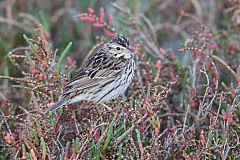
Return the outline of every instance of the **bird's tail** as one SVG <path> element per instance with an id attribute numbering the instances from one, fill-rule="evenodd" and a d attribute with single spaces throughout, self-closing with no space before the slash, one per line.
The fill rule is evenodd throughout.
<path id="1" fill-rule="evenodd" d="M 66 104 L 64 101 L 60 100 L 57 102 L 51 107 L 46 110 L 45 109 L 44 115 L 46 115 L 50 112 L 54 111 L 59 108 L 65 106 L 63 105 L 67 105 Z"/>

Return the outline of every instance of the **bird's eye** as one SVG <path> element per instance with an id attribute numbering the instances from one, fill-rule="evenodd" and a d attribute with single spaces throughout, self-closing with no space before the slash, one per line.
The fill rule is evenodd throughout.
<path id="1" fill-rule="evenodd" d="M 120 50 L 120 47 L 115 48 L 118 50 Z"/>

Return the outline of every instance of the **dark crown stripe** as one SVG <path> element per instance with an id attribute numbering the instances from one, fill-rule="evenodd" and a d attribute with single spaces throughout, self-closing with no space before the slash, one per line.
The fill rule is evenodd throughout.
<path id="1" fill-rule="evenodd" d="M 129 42 L 127 38 L 122 35 L 120 36 L 118 36 L 113 39 L 113 41 L 114 41 L 119 44 L 125 47 L 129 46 Z"/>

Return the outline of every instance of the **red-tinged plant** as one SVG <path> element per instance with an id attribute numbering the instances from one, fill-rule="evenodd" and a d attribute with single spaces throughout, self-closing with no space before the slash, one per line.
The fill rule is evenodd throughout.
<path id="1" fill-rule="evenodd" d="M 239 149 L 238 142 L 239 92 L 240 81 L 238 68 L 239 64 L 239 36 L 236 20 L 239 7 L 232 1 L 210 1 L 218 7 L 222 5 L 220 12 L 217 7 L 213 15 L 205 12 L 207 7 L 203 7 L 207 1 L 197 4 L 192 1 L 183 4 L 179 9 L 179 3 L 169 2 L 167 6 L 164 0 L 160 2 L 151 1 L 153 7 L 139 5 L 140 1 L 128 2 L 132 7 L 125 7 L 125 2 L 106 4 L 104 9 L 99 7 L 99 15 L 91 8 L 80 8 L 88 12 L 79 16 L 83 21 L 91 23 L 92 28 L 97 29 L 97 34 L 103 33 L 111 36 L 116 33 L 112 28 L 114 16 L 114 25 L 118 32 L 126 35 L 133 42 L 139 42 L 139 45 L 134 45 L 135 51 L 136 67 L 134 80 L 123 97 L 108 103 L 108 109 L 101 105 L 96 110 L 93 104 L 85 102 L 75 104 L 56 111 L 47 117 L 42 116 L 43 110 L 53 105 L 59 98 L 69 76 L 75 73 L 76 64 L 81 64 L 84 51 L 91 49 L 81 45 L 99 43 L 89 51 L 89 55 L 104 43 L 93 42 L 91 28 L 81 28 L 77 33 L 73 25 L 64 25 L 66 15 L 61 16 L 64 12 L 77 11 L 71 8 L 72 1 L 67 3 L 67 8 L 60 9 L 57 13 L 51 12 L 54 16 L 51 22 L 56 22 L 59 16 L 61 23 L 54 23 L 54 26 L 48 25 L 51 16 L 41 17 L 45 29 L 50 28 L 49 35 L 37 30 L 35 38 L 25 38 L 29 46 L 22 50 L 14 50 L 10 56 L 11 60 L 16 67 L 16 73 L 9 70 L 9 76 L 0 76 L 4 80 L 4 84 L 14 84 L 6 90 L 15 87 L 19 90 L 13 90 L 24 96 L 20 99 L 23 103 L 13 100 L 4 94 L 3 108 L 0 107 L 0 134 L 4 139 L 0 140 L 0 147 L 3 147 L 3 152 L 0 150 L 0 160 L 3 153 L 7 155 L 7 159 L 15 158 L 30 159 L 58 159 L 62 157 L 69 159 L 204 159 L 236 159 Z M 59 54 L 52 49 L 51 40 L 56 47 L 59 41 L 67 40 L 69 35 L 72 39 L 74 47 L 71 57 L 67 54 Z M 211 32 L 205 27 L 199 28 L 200 24 L 210 24 Z M 68 28 L 74 33 L 74 39 L 70 33 L 64 35 Z M 76 45 L 77 40 L 82 41 L 81 37 L 87 37 L 84 42 Z M 6 63 L 1 54 L 0 67 Z M 179 49 L 180 54 L 176 50 L 183 42 L 185 45 Z M 62 36 L 55 30 L 55 26 L 59 28 Z M 19 23 L 12 23 L 12 27 L 19 26 Z M 26 7 L 32 5 L 21 2 Z M 60 30 L 61 26 L 65 26 L 64 30 Z M 0 99 L 4 92 L 0 91 Z M 29 24 L 29 19 L 23 23 Z M 0 17 L 1 22 L 6 19 Z M 190 30 L 197 30 L 191 34 Z M 76 62 L 72 57 L 77 57 Z M 53 4 L 52 8 L 58 8 Z M 11 21 L 15 22 L 12 16 Z M 108 7 L 113 7 L 112 11 Z M 22 91 L 27 90 L 27 94 Z"/>
<path id="2" fill-rule="evenodd" d="M 200 134 L 200 139 L 203 145 L 207 145 L 205 144 L 207 143 L 205 137 L 203 129 Z"/>
<path id="3" fill-rule="evenodd" d="M 229 125 L 231 125 L 233 120 L 233 117 L 231 112 L 229 110 L 227 117 L 227 121 Z"/>
<path id="4" fill-rule="evenodd" d="M 163 58 L 165 58 L 167 54 L 166 50 L 165 50 L 162 48 L 160 48 L 160 54 L 161 54 Z"/>
<path id="5" fill-rule="evenodd" d="M 157 70 L 160 70 L 162 67 L 161 60 L 157 60 L 157 62 L 155 66 Z"/>
<path id="6" fill-rule="evenodd" d="M 237 82 L 238 87 L 240 87 L 240 77 L 238 77 Z"/>
<path id="7" fill-rule="evenodd" d="M 238 50 L 236 43 L 230 43 L 228 47 L 229 53 L 231 54 L 235 54 L 239 51 Z"/>
<path id="8" fill-rule="evenodd" d="M 6 138 L 6 142 L 10 145 L 14 144 L 13 143 L 12 138 L 10 133 L 7 133 Z"/>
<path id="9" fill-rule="evenodd" d="M 94 15 L 94 10 L 91 8 L 86 9 L 88 10 L 88 13 L 92 15 L 93 13 Z"/>
<path id="10" fill-rule="evenodd" d="M 114 37 L 116 33 L 115 29 L 111 26 L 113 22 L 113 20 L 111 16 L 109 15 L 107 19 L 107 22 L 105 22 L 105 11 L 103 7 L 101 7 L 100 10 L 99 17 L 97 17 L 97 16 L 92 8 L 88 8 L 88 13 L 86 13 L 80 14 L 80 20 L 88 22 L 90 22 L 94 28 L 99 29 L 103 29 L 104 32 L 106 36 L 108 36 L 110 39 Z"/>

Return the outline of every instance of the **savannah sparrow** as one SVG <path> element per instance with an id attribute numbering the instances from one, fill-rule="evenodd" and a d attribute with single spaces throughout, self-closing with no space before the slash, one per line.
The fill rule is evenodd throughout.
<path id="1" fill-rule="evenodd" d="M 130 48 L 129 42 L 127 38 L 121 35 L 116 37 L 107 43 L 102 46 L 97 52 L 93 54 L 83 66 L 81 70 L 71 79 L 65 87 L 65 89 L 60 99 L 50 108 L 45 111 L 45 115 L 46 114 L 59 108 L 70 104 L 84 100 L 91 101 L 96 104 L 101 103 L 107 102 L 115 98 L 124 93 L 130 84 L 133 78 L 134 74 L 135 63 L 132 54 L 133 51 Z"/>

